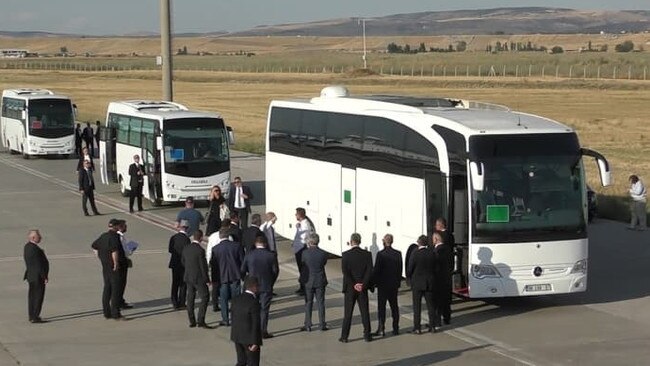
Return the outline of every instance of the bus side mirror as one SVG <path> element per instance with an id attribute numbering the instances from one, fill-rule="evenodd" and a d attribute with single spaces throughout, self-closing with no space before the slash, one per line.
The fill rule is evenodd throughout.
<path id="1" fill-rule="evenodd" d="M 26 110 L 22 109 L 24 110 L 21 110 L 21 118 L 23 121 L 26 120 L 27 117 Z"/>
<path id="2" fill-rule="evenodd" d="M 601 154 L 593 150 L 588 149 L 584 148 L 581 148 L 581 154 L 584 156 L 588 156 L 592 157 L 596 160 L 599 171 L 600 180 L 603 187 L 611 185 L 612 183 L 611 171 L 610 166 L 606 158 Z"/>
<path id="3" fill-rule="evenodd" d="M 78 109 L 76 104 L 71 105 L 73 106 L 73 111 L 75 120 L 76 120 L 78 113 Z"/>
<path id="4" fill-rule="evenodd" d="M 235 143 L 235 137 L 234 132 L 232 128 L 233 127 L 227 126 L 226 128 L 227 130 L 229 143 L 230 145 L 234 145 Z"/>
<path id="5" fill-rule="evenodd" d="M 156 149 L 159 151 L 161 151 L 163 146 L 163 143 L 162 136 L 157 136 L 156 139 Z"/>
<path id="6" fill-rule="evenodd" d="M 470 171 L 472 182 L 473 189 L 476 191 L 483 191 L 484 187 L 484 164 L 480 162 L 470 162 Z"/>

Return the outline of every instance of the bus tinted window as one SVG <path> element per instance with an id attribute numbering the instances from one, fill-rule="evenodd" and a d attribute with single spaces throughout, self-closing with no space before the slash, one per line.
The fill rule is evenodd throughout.
<path id="1" fill-rule="evenodd" d="M 22 112 L 25 108 L 26 104 L 24 100 L 15 99 L 9 98 L 4 98 L 2 101 L 2 117 L 5 117 L 15 119 L 22 120 Z"/>
<path id="2" fill-rule="evenodd" d="M 129 144 L 135 146 L 140 146 L 141 142 L 142 124 L 142 119 L 138 118 L 131 117 L 129 123 Z"/>
<path id="3" fill-rule="evenodd" d="M 383 153 L 399 157 L 403 156 L 404 138 L 407 128 L 393 121 L 378 117 L 364 117 L 365 123 L 363 146 L 363 150 L 368 152 Z"/>
<path id="4" fill-rule="evenodd" d="M 298 135 L 300 132 L 301 127 L 302 111 L 298 110 L 281 108 L 273 108 L 271 113 L 269 133 L 270 144 L 274 146 L 273 152 L 274 151 L 296 154 L 299 150 L 299 146 Z"/>
<path id="5" fill-rule="evenodd" d="M 342 149 L 361 150 L 363 138 L 363 122 L 364 120 L 362 116 L 344 114 L 330 113 L 326 129 L 326 138 L 325 147 L 328 149 Z"/>

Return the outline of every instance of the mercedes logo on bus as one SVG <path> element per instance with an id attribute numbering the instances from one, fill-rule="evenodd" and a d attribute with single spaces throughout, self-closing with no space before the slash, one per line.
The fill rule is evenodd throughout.
<path id="1" fill-rule="evenodd" d="M 540 267 L 538 266 L 534 268 L 533 272 L 534 276 L 538 277 L 542 275 L 543 271 L 544 270 Z"/>

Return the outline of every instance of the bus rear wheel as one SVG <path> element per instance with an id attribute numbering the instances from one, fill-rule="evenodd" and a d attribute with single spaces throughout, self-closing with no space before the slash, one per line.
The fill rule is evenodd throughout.
<path id="1" fill-rule="evenodd" d="M 30 158 L 29 154 L 26 153 L 24 149 L 24 147 L 25 146 L 21 145 L 21 151 L 23 159 L 29 160 L 28 159 Z"/>
<path id="2" fill-rule="evenodd" d="M 125 197 L 129 197 L 129 190 L 126 189 L 126 185 L 125 184 L 124 179 L 120 178 L 120 191 L 122 196 Z"/>

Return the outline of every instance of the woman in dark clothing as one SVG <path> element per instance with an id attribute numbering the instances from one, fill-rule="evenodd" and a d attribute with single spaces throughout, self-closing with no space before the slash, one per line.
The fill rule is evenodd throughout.
<path id="1" fill-rule="evenodd" d="M 206 236 L 208 236 L 215 232 L 219 230 L 221 224 L 220 211 L 220 206 L 225 202 L 225 198 L 222 195 L 221 189 L 217 186 L 213 186 L 210 193 L 208 198 L 209 202 L 209 208 L 207 220 Z"/>

